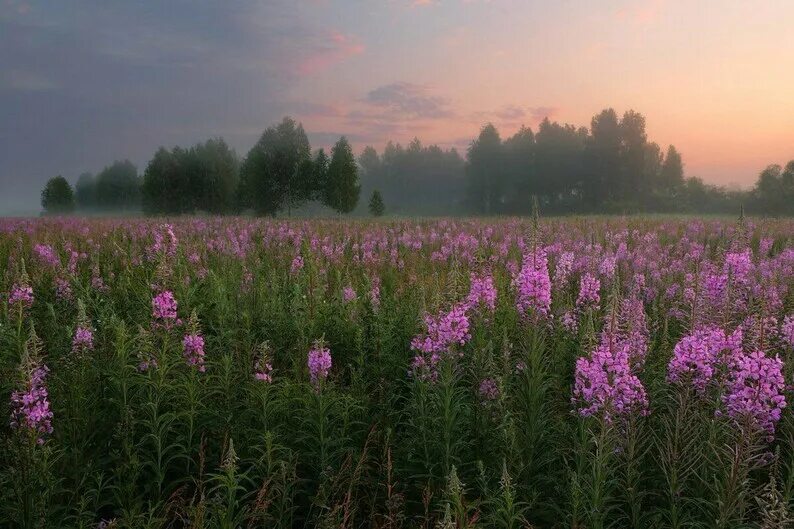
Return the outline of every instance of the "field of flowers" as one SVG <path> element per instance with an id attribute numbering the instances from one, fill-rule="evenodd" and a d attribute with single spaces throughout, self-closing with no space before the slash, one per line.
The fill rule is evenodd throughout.
<path id="1" fill-rule="evenodd" d="M 83 527 L 574 528 L 791 527 L 794 519 L 794 414 L 789 408 L 794 360 L 794 221 L 613 218 L 398 221 L 387 222 L 285 221 L 232 218 L 161 220 L 109 219 L 0 220 L 0 474 L 0 527 Z"/>

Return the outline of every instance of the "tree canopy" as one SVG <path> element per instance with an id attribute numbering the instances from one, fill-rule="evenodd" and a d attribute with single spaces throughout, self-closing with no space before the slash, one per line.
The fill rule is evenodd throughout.
<path id="1" fill-rule="evenodd" d="M 71 186 L 65 178 L 59 175 L 48 180 L 41 194 L 41 205 L 47 214 L 61 214 L 73 212 L 75 205 L 75 199 L 73 190 Z"/>

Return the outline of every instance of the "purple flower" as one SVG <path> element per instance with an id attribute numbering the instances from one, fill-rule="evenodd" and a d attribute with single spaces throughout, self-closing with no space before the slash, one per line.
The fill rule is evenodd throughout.
<path id="1" fill-rule="evenodd" d="M 784 341 L 789 348 L 794 348 L 794 315 L 787 315 L 784 319 L 781 328 L 781 334 Z"/>
<path id="2" fill-rule="evenodd" d="M 35 366 L 31 369 L 24 389 L 13 392 L 11 396 L 11 427 L 15 429 L 25 429 L 35 433 L 39 444 L 44 443 L 44 434 L 51 434 L 53 430 L 51 423 L 53 416 L 48 399 L 48 392 L 45 381 L 49 370 L 46 365 Z"/>
<path id="3" fill-rule="evenodd" d="M 152 317 L 157 321 L 168 324 L 177 320 L 177 302 L 172 292 L 170 291 L 163 291 L 152 299 Z"/>
<path id="4" fill-rule="evenodd" d="M 723 397 L 727 415 L 740 424 L 748 423 L 753 428 L 767 434 L 767 440 L 771 442 L 774 438 L 775 426 L 780 419 L 786 400 L 784 395 L 785 381 L 783 375 L 783 362 L 779 357 L 771 358 L 765 356 L 763 352 L 758 350 L 751 353 L 736 355 L 731 363 L 726 393 Z"/>
<path id="5" fill-rule="evenodd" d="M 353 301 L 358 297 L 355 291 L 349 284 L 348 286 L 344 287 L 343 292 L 343 300 L 345 303 L 349 303 Z"/>
<path id="6" fill-rule="evenodd" d="M 551 282 L 549 276 L 546 252 L 538 248 L 534 253 L 524 255 L 522 267 L 515 281 L 517 289 L 517 295 L 516 306 L 519 313 L 523 316 L 529 313 L 545 318 L 549 315 L 551 304 Z"/>
<path id="7" fill-rule="evenodd" d="M 307 363 L 309 371 L 311 383 L 318 387 L 323 381 L 327 379 L 330 370 L 332 366 L 332 359 L 330 351 L 323 343 L 322 340 L 318 340 L 314 344 L 307 357 Z"/>
<path id="8" fill-rule="evenodd" d="M 465 306 L 467 311 L 472 309 L 481 305 L 485 307 L 492 312 L 494 311 L 497 297 L 497 291 L 494 285 L 492 274 L 485 274 L 481 276 L 476 276 L 473 272 L 470 276 L 470 289 L 466 299 Z"/>
<path id="9" fill-rule="evenodd" d="M 479 394 L 483 401 L 493 401 L 499 398 L 500 392 L 498 386 L 496 382 L 493 378 L 486 378 L 481 381 L 479 388 Z"/>
<path id="10" fill-rule="evenodd" d="M 50 245 L 36 244 L 33 248 L 34 253 L 36 254 L 40 261 L 49 266 L 56 269 L 60 267 L 61 264 L 58 256 L 54 249 Z"/>
<path id="11" fill-rule="evenodd" d="M 740 329 L 728 337 L 723 330 L 716 327 L 707 327 L 696 330 L 693 334 L 684 337 L 675 345 L 672 357 L 668 365 L 668 373 L 667 377 L 670 382 L 679 383 L 689 382 L 699 393 L 703 393 L 715 377 L 719 367 L 725 363 L 725 357 L 723 351 L 733 354 L 740 350 L 742 337 Z"/>
<path id="12" fill-rule="evenodd" d="M 93 350 L 93 331 L 90 327 L 84 326 L 78 326 L 75 332 L 72 342 L 72 351 L 75 352 Z"/>
<path id="13" fill-rule="evenodd" d="M 576 303 L 577 308 L 581 309 L 592 308 L 597 308 L 600 303 L 600 281 L 595 277 L 588 273 L 585 273 L 580 280 L 580 288 Z"/>
<path id="14" fill-rule="evenodd" d="M 623 418 L 634 412 L 643 415 L 649 414 L 647 394 L 641 382 L 631 371 L 629 350 L 627 344 L 612 344 L 603 341 L 588 357 L 581 357 L 576 361 L 575 378 L 572 402 L 578 409 L 579 416 L 586 417 L 602 413 L 606 421 L 610 422 L 615 418 Z"/>
<path id="15" fill-rule="evenodd" d="M 183 355 L 188 365 L 197 367 L 199 372 L 205 372 L 204 358 L 205 354 L 204 347 L 204 338 L 198 332 L 184 335 L 183 342 Z"/>
<path id="16" fill-rule="evenodd" d="M 450 312 L 442 312 L 437 316 L 425 315 L 424 320 L 426 328 L 426 333 L 415 336 L 411 343 L 411 348 L 422 353 L 448 353 L 454 345 L 464 346 L 471 338 L 469 331 L 469 321 L 464 305 L 455 305 Z"/>
<path id="17" fill-rule="evenodd" d="M 8 305 L 20 307 L 24 310 L 28 310 L 32 307 L 34 300 L 33 291 L 32 287 L 26 284 L 14 284 L 8 299 Z"/>
<path id="18" fill-rule="evenodd" d="M 291 264 L 291 274 L 295 275 L 301 270 L 303 269 L 304 265 L 304 261 L 301 255 L 296 255 Z"/>

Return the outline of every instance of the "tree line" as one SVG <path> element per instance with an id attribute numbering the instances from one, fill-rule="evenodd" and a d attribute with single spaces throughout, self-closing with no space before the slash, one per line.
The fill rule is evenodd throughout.
<path id="1" fill-rule="evenodd" d="M 307 203 L 320 203 L 340 213 L 381 215 L 386 212 L 409 215 L 517 215 L 529 213 L 535 199 L 547 213 L 577 213 L 686 212 L 717 213 L 737 212 L 740 207 L 759 214 L 794 215 L 794 159 L 785 166 L 771 165 L 762 171 L 755 186 L 749 191 L 733 191 L 705 183 L 697 177 L 685 177 L 682 156 L 673 145 L 664 148 L 647 138 L 644 116 L 630 109 L 621 116 L 607 108 L 592 118 L 589 128 L 543 120 L 535 132 L 526 126 L 504 140 L 495 126 L 487 123 L 469 146 L 463 158 L 455 148 L 446 150 L 436 145 L 425 146 L 416 138 L 405 147 L 389 142 L 380 155 L 374 147 L 366 146 L 357 160 L 345 136 L 339 139 L 328 154 L 322 149 L 313 151 L 302 125 L 289 118 L 267 129 L 242 160 L 220 137 L 188 148 L 158 149 L 141 176 L 128 160 L 114 162 L 96 175 L 81 174 L 73 188 L 62 176 L 51 179 L 42 192 L 42 206 L 47 213 L 67 213 L 72 211 L 139 210 L 152 215 L 197 213 L 228 214 L 249 211 L 259 215 L 289 214 Z M 358 199 L 362 193 L 370 198 L 366 204 Z"/>

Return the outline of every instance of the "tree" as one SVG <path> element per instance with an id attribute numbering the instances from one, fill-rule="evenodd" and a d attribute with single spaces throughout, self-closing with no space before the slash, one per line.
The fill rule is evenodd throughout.
<path id="1" fill-rule="evenodd" d="M 619 176 L 619 185 L 618 196 L 623 203 L 633 203 L 637 205 L 646 203 L 650 194 L 650 182 L 644 178 L 645 174 L 645 158 L 647 141 L 645 116 L 632 110 L 625 112 L 620 122 L 621 150 L 621 172 Z"/>
<path id="2" fill-rule="evenodd" d="M 368 207 L 369 211 L 372 216 L 379 217 L 383 215 L 385 210 L 385 207 L 381 193 L 377 190 L 374 190 L 371 196 Z"/>
<path id="3" fill-rule="evenodd" d="M 494 125 L 489 123 L 482 128 L 477 139 L 473 141 L 468 150 L 468 164 L 466 169 L 468 182 L 468 193 L 470 202 L 477 213 L 488 215 L 495 213 L 500 210 L 505 190 L 505 185 L 502 142 L 498 132 Z"/>
<path id="4" fill-rule="evenodd" d="M 128 160 L 118 161 L 105 168 L 96 176 L 96 198 L 98 207 L 110 209 L 110 208 L 129 209 L 137 206 L 139 202 L 140 183 L 135 165 Z"/>
<path id="5" fill-rule="evenodd" d="M 242 206 L 253 208 L 256 213 L 274 215 L 285 207 L 291 209 L 309 198 L 305 186 L 300 185 L 301 171 L 306 168 L 305 161 L 310 158 L 310 147 L 308 139 L 301 124 L 297 124 L 290 117 L 285 117 L 279 125 L 266 129 L 257 143 L 249 152 L 241 167 L 240 176 L 239 198 Z"/>
<path id="6" fill-rule="evenodd" d="M 673 145 L 669 145 L 668 149 L 661 168 L 660 175 L 660 185 L 662 189 L 673 193 L 683 185 L 684 181 L 684 177 L 683 164 L 681 156 Z"/>
<path id="7" fill-rule="evenodd" d="M 332 148 L 331 159 L 328 170 L 326 205 L 341 213 L 349 213 L 355 208 L 358 202 L 361 188 L 358 179 L 358 168 L 350 144 L 343 135 Z"/>
<path id="8" fill-rule="evenodd" d="M 77 209 L 78 208 L 82 210 L 90 209 L 96 206 L 96 182 L 94 176 L 88 172 L 84 172 L 79 176 L 75 185 L 75 197 Z"/>
<path id="9" fill-rule="evenodd" d="M 160 146 L 148 164 L 144 173 L 141 191 L 143 211 L 148 214 L 177 214 L 189 211 L 190 192 L 185 163 L 186 157 L 185 151 L 179 148 L 175 148 L 171 151 Z"/>
<path id="10" fill-rule="evenodd" d="M 585 182 L 585 195 L 591 208 L 601 208 L 606 201 L 614 201 L 620 199 L 618 194 L 621 164 L 621 131 L 616 112 L 611 107 L 591 118 L 591 135 L 588 140 L 584 165 L 588 172 Z"/>
<path id="11" fill-rule="evenodd" d="M 235 193 L 238 185 L 239 173 L 239 164 L 237 155 L 234 150 L 230 148 L 222 138 L 215 138 L 202 143 L 197 144 L 187 152 L 188 178 L 193 197 L 193 207 L 199 210 L 217 214 L 226 213 L 234 209 L 235 203 Z"/>
<path id="12" fill-rule="evenodd" d="M 41 204 L 47 214 L 58 214 L 69 213 L 74 210 L 75 204 L 74 193 L 70 184 L 60 175 L 49 179 L 41 193 Z"/>

